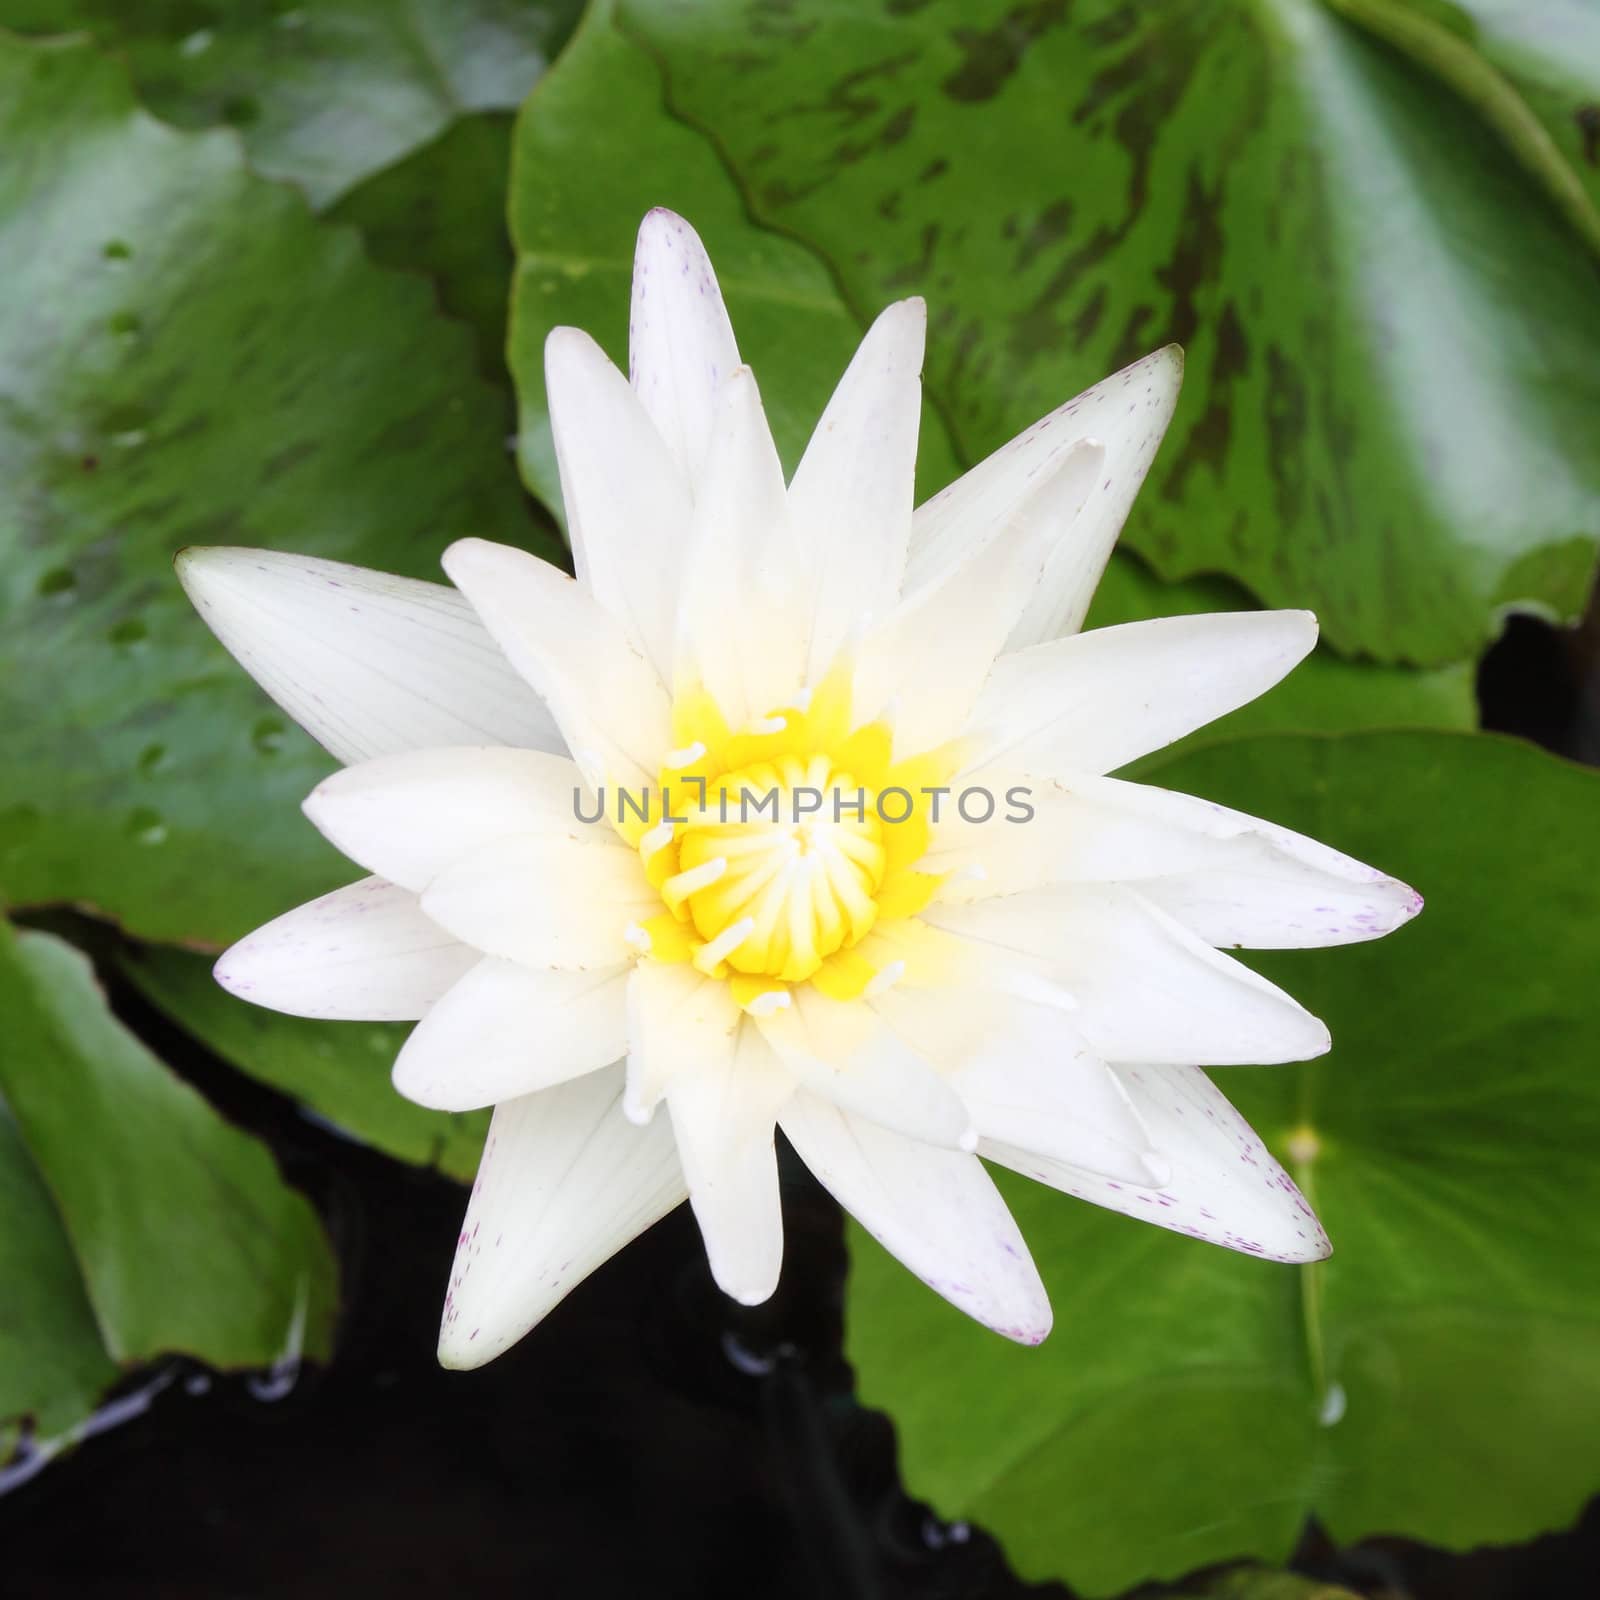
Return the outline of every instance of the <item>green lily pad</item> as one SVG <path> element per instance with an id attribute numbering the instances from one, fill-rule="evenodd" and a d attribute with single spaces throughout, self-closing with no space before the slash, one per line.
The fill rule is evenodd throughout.
<path id="1" fill-rule="evenodd" d="M 558 515 L 560 502 L 542 374 L 543 339 L 554 325 L 585 328 L 624 366 L 634 231 L 648 207 L 664 203 L 684 213 L 701 233 L 718 271 L 742 349 L 759 376 L 781 454 L 791 469 L 865 326 L 816 257 L 793 241 L 752 223 L 712 144 L 674 119 L 663 106 L 660 75 L 644 51 L 615 28 L 609 5 L 594 5 L 574 41 L 524 109 L 517 129 L 511 213 L 518 260 L 510 352 L 521 405 L 521 460 L 527 484 Z M 1217 726 L 1224 732 L 1265 727 L 1333 729 L 1379 725 L 1471 726 L 1475 719 L 1470 666 L 1461 661 L 1426 673 L 1348 663 L 1321 651 L 1276 692 Z M 1189 611 L 1242 608 L 1252 603 L 1238 587 L 1217 581 L 1158 583 L 1143 564 L 1119 553 L 1110 564 L 1091 613 L 1090 626 Z M 938 407 L 925 405 L 919 461 L 919 498 L 925 498 L 958 476 L 964 464 Z M 1033 413 L 1018 417 L 1019 428 L 1072 395 L 1066 372 Z M 863 308 L 868 316 L 909 288 L 890 285 Z M 928 288 L 935 326 L 944 314 L 945 284 Z M 1154 496 L 1174 442 L 1169 440 L 1145 495 Z"/>
<path id="2" fill-rule="evenodd" d="M 0 1269 L 8 1286 L 0 1329 L 0 1423 L 26 1414 L 47 1439 L 85 1415 L 118 1368 L 177 1351 L 221 1368 L 269 1366 L 286 1357 L 328 1355 L 337 1298 L 335 1263 L 316 1214 L 305 1198 L 285 1184 L 265 1146 L 229 1125 L 112 1018 L 85 956 L 54 936 L 0 926 L 0 1013 L 7 1021 L 0 1049 L 0 1185 L 5 1195 Z"/>
<path id="3" fill-rule="evenodd" d="M 8 1109 L 0 1097 L 0 1274 L 7 1291 L 0 1303 L 0 1463 L 6 1459 L 24 1422 L 41 1439 L 59 1438 L 92 1411 L 100 1394 L 119 1376 L 118 1368 L 105 1351 L 61 1218 Z"/>
<path id="4" fill-rule="evenodd" d="M 432 1167 L 464 1183 L 473 1178 L 488 1129 L 489 1111 L 456 1114 L 428 1110 L 405 1099 L 391 1086 L 390 1071 L 410 1025 L 317 1022 L 244 1004 L 214 983 L 210 959 L 172 948 L 149 947 L 120 954 L 119 971 L 177 1024 L 242 1071 L 288 1095 L 325 1120 L 388 1155 L 415 1165 Z"/>
<path id="5" fill-rule="evenodd" d="M 453 538 L 474 533 L 537 546 L 545 537 L 530 516 L 505 450 L 499 398 L 476 377 L 468 331 L 442 319 L 424 282 L 373 267 L 353 231 L 315 223 L 293 191 L 249 174 L 231 135 L 174 133 L 137 109 L 121 72 L 86 45 L 0 41 L 0 143 L 31 154 L 0 175 L 0 340 L 10 377 L 0 416 L 0 557 L 0 714 L 8 733 L 0 779 L 0 883 L 14 905 L 68 900 L 97 908 L 144 937 L 217 945 L 351 875 L 297 812 L 299 801 L 332 764 L 270 706 L 194 615 L 171 574 L 172 554 L 187 543 L 264 544 L 436 579 L 438 555 Z"/>
<path id="6" fill-rule="evenodd" d="M 1127 536 L 1164 577 L 1224 573 L 1269 603 L 1315 608 L 1334 647 L 1383 659 L 1433 664 L 1477 653 L 1504 602 L 1531 602 L 1568 617 L 1581 608 L 1600 536 L 1600 462 L 1591 439 L 1600 393 L 1600 308 L 1593 257 L 1495 126 L 1434 73 L 1311 0 L 1191 0 L 1134 8 L 1118 0 L 949 0 L 843 8 L 802 0 L 778 9 L 741 0 L 622 0 L 624 21 L 664 65 L 670 106 L 717 141 L 756 218 L 819 249 L 857 311 L 921 289 L 933 309 L 929 380 L 965 457 L 981 456 L 1069 394 L 1145 351 L 1175 340 L 1189 352 L 1186 400 Z"/>
<path id="7" fill-rule="evenodd" d="M 1327 1263 L 1292 1269 L 1233 1254 L 1099 1210 L 1006 1173 L 999 1175 L 1053 1296 L 1056 1330 L 1038 1352 L 1018 1350 L 958 1317 L 854 1229 L 847 1343 L 866 1400 L 896 1417 L 908 1484 L 951 1515 L 970 1515 L 995 1531 L 1025 1574 L 1062 1576 L 1089 1596 L 1239 1556 L 1281 1562 L 1313 1513 L 1340 1543 L 1383 1531 L 1455 1548 L 1519 1540 L 1568 1522 L 1600 1484 L 1600 1286 L 1590 1268 L 1600 1244 L 1600 1081 L 1592 1071 L 1600 998 L 1592 977 L 1600 912 L 1600 777 L 1513 741 L 1482 735 L 1392 732 L 1328 737 L 1265 735 L 1208 746 L 1158 769 L 1154 780 L 1272 818 L 1393 871 L 1429 896 L 1423 916 L 1390 940 L 1325 951 L 1279 953 L 1252 961 L 1330 1023 L 1333 1053 L 1305 1066 L 1222 1069 L 1215 1078 L 1312 1197 L 1336 1247 Z"/>
<path id="8" fill-rule="evenodd" d="M 144 104 L 169 122 L 194 129 L 227 125 L 238 129 L 255 170 L 299 185 L 320 209 L 362 181 L 436 140 L 464 115 L 515 109 L 572 29 L 582 0 L 231 0 L 0 0 L 0 26 L 26 33 L 87 32 L 125 56 Z"/>

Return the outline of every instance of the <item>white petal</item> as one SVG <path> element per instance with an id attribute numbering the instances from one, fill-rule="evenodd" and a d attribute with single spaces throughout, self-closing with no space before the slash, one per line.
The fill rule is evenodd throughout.
<path id="1" fill-rule="evenodd" d="M 1119 886 L 1081 885 L 1009 896 L 965 906 L 929 907 L 926 920 L 953 933 L 1052 962 L 1077 1004 L 1072 1020 L 1096 1054 L 1107 1061 L 1219 1064 L 1274 1063 L 1307 1059 L 1329 1049 L 1327 1028 L 1289 996 L 1246 967 L 1208 947 L 1133 890 Z"/>
<path id="2" fill-rule="evenodd" d="M 1008 648 L 1017 650 L 1079 629 L 1108 557 L 1174 412 L 1184 362 L 1180 348 L 1170 345 L 1120 371 L 1046 416 L 917 510 L 905 591 L 920 589 L 963 556 L 971 540 L 984 538 L 989 529 L 1008 520 L 1077 444 L 1092 439 L 1102 444 L 1107 456 L 1098 488 L 1070 522 L 1062 521 L 1039 587 L 1011 634 Z"/>
<path id="3" fill-rule="evenodd" d="M 347 763 L 404 750 L 456 744 L 505 744 L 552 751 L 565 749 L 553 719 L 535 691 L 517 674 L 463 597 L 447 587 L 336 562 L 273 551 L 217 547 L 185 549 L 175 560 L 177 574 L 191 600 L 214 633 L 283 710 L 338 759 Z"/>
<path id="4" fill-rule="evenodd" d="M 426 1013 L 403 1047 L 392 1069 L 395 1089 L 420 1105 L 447 1111 L 471 1110 L 520 1097 L 616 1062 L 626 1054 L 626 966 L 579 972 L 527 968 L 501 958 L 483 958 Z"/>
<path id="5" fill-rule="evenodd" d="M 752 373 L 741 367 L 719 393 L 716 425 L 698 495 L 689 561 L 683 577 L 679 626 L 679 685 L 699 683 L 712 695 L 731 727 L 738 728 L 792 702 L 802 683 L 809 621 L 802 603 L 801 575 L 790 527 L 782 471 Z"/>
<path id="6" fill-rule="evenodd" d="M 791 523 L 808 571 L 813 615 L 808 677 L 819 682 L 836 654 L 866 620 L 879 621 L 896 605 L 911 529 L 926 317 L 926 303 L 917 297 L 888 306 L 868 331 L 817 425 L 788 491 Z"/>
<path id="7" fill-rule="evenodd" d="M 302 905 L 247 935 L 218 958 L 214 971 L 217 981 L 232 993 L 255 1004 L 294 1015 L 337 1020 L 397 1021 L 417 1019 L 472 967 L 478 956 L 421 913 L 416 894 L 379 879 L 367 878 Z"/>
<path id="8" fill-rule="evenodd" d="M 441 926 L 475 949 L 529 966 L 575 970 L 611 968 L 632 958 L 626 935 L 629 925 L 654 915 L 661 905 L 635 852 L 556 835 L 521 835 L 492 841 L 453 863 L 431 883 L 422 896 L 423 910 Z"/>
<path id="9" fill-rule="evenodd" d="M 1327 1237 L 1299 1190 L 1255 1134 L 1202 1071 L 1192 1066 L 1123 1066 L 1115 1069 L 1171 1171 L 1161 1192 L 1136 1191 L 1059 1162 L 997 1143 L 981 1146 L 983 1155 L 1058 1189 L 1129 1216 L 1243 1252 L 1285 1262 L 1319 1261 L 1331 1252 Z"/>
<path id="10" fill-rule="evenodd" d="M 1183 736 L 1261 695 L 1310 652 L 1318 634 L 1314 616 L 1305 611 L 1259 611 L 1167 617 L 1094 630 L 1000 657 L 970 719 L 974 748 L 969 771 L 999 764 L 1048 776 L 1108 772 Z"/>
<path id="11" fill-rule="evenodd" d="M 783 1229 L 774 1135 L 776 1115 L 794 1092 L 794 1084 L 753 1027 L 739 1031 L 735 1048 L 703 1062 L 698 1069 L 673 1076 L 666 1089 L 666 1099 L 695 1215 L 702 1231 L 713 1276 L 723 1291 L 744 1305 L 768 1300 L 778 1284 L 783 1254 Z"/>
<path id="12" fill-rule="evenodd" d="M 304 803 L 306 815 L 337 848 L 369 870 L 420 893 L 448 866 L 494 840 L 522 834 L 550 834 L 626 849 L 611 827 L 579 820 L 579 811 L 593 816 L 593 797 L 585 798 L 581 772 L 572 761 L 543 752 L 493 747 L 427 750 L 382 757 L 343 770 L 318 785 Z"/>
<path id="13" fill-rule="evenodd" d="M 888 708 L 898 756 L 931 749 L 962 730 L 1013 625 L 1037 587 L 1049 546 L 1041 534 L 1070 519 L 1097 482 L 1102 464 L 1101 447 L 1090 442 L 1076 447 L 1033 497 L 990 537 L 940 577 L 903 603 L 863 640 L 854 678 L 856 715 L 866 721 Z"/>
<path id="14" fill-rule="evenodd" d="M 512 547 L 470 539 L 456 542 L 446 552 L 442 563 L 512 662 L 547 701 L 576 760 L 594 786 L 625 784 L 639 792 L 653 783 L 662 754 L 671 747 L 668 697 L 650 665 L 629 642 L 622 628 L 581 585 L 551 565 Z"/>
<path id="15" fill-rule="evenodd" d="M 482 1365 L 520 1339 L 586 1276 L 681 1201 L 686 1191 L 668 1125 L 639 1129 L 621 1115 L 621 1065 L 497 1106 L 460 1236 L 440 1333 L 439 1358 L 445 1367 L 464 1369 Z"/>
<path id="16" fill-rule="evenodd" d="M 818 1096 L 801 1089 L 780 1114 L 780 1125 L 798 1154 L 823 1185 L 877 1240 L 934 1290 L 970 1316 L 1021 1344 L 1038 1344 L 1052 1326 L 1049 1302 L 1020 1232 L 983 1166 L 975 1156 L 928 1146 L 837 1108 Z"/>
<path id="17" fill-rule="evenodd" d="M 629 980 L 627 997 L 629 1050 L 625 1107 L 628 1116 L 641 1123 L 649 1120 L 674 1080 L 732 1059 L 743 1019 L 724 982 L 705 977 L 687 963 L 664 963 L 646 959 L 639 963 Z"/>
<path id="18" fill-rule="evenodd" d="M 970 901 L 1065 882 L 1127 882 L 1209 944 L 1227 947 L 1285 948 L 1335 944 L 1374 938 L 1392 931 L 1420 910 L 1421 898 L 1399 881 L 1291 830 L 1191 796 L 1111 778 L 1039 779 L 989 770 L 983 781 L 1002 793 L 1024 792 L 1034 815 L 1024 823 L 965 823 L 954 805 L 944 806 L 923 870 L 953 874 L 943 893 L 951 900 Z"/>
<path id="19" fill-rule="evenodd" d="M 672 681 L 678 586 L 689 534 L 691 503 L 687 484 L 672 454 L 628 383 L 589 336 L 573 328 L 554 328 L 545 345 L 545 369 L 553 435 L 577 575 L 603 607 L 624 625 L 632 642 L 652 663 L 664 684 Z"/>
<path id="20" fill-rule="evenodd" d="M 971 1150 L 978 1137 L 969 1112 L 939 1072 L 871 1008 L 861 1003 L 834 1001 L 806 985 L 792 990 L 792 1005 L 760 1018 L 758 1026 L 782 1063 L 802 1085 L 836 1105 L 923 1141 Z"/>
<path id="21" fill-rule="evenodd" d="M 649 212 L 640 227 L 636 247 L 630 317 L 630 365 L 632 382 L 644 407 L 691 486 L 697 486 L 711 436 L 717 391 L 741 362 L 714 271 L 697 233 L 680 217 L 662 208 Z"/>
<path id="22" fill-rule="evenodd" d="M 1161 1179 L 1160 1163 L 1151 1164 L 1152 1143 L 1109 1068 L 1089 1049 L 1068 1012 L 1010 995 L 996 994 L 968 983 L 921 989 L 898 985 L 869 1002 L 899 1033 L 944 1070 L 982 1139 L 997 1139 L 1066 1160 L 1126 1182 L 1148 1186 Z"/>

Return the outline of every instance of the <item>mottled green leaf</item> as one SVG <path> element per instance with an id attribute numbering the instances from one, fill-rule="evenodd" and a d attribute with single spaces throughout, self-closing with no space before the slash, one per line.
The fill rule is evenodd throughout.
<path id="1" fill-rule="evenodd" d="M 812 255 L 789 240 L 751 223 L 713 148 L 664 111 L 658 74 L 642 51 L 615 30 L 604 5 L 595 7 L 567 52 L 530 101 L 519 121 L 512 212 L 519 257 L 511 353 L 521 404 L 522 463 L 528 484 L 555 510 L 560 504 L 541 369 L 543 337 L 558 323 L 584 327 L 622 364 L 624 360 L 633 235 L 645 209 L 663 203 L 683 212 L 704 235 L 725 289 L 742 350 L 759 375 L 782 455 L 791 468 L 864 327 Z M 1320 652 L 1274 694 L 1230 718 L 1223 731 L 1260 727 L 1338 728 L 1379 725 L 1470 725 L 1474 719 L 1470 670 L 1463 662 L 1428 673 L 1357 665 Z M 1140 562 L 1118 555 L 1107 570 L 1090 619 L 1094 626 L 1177 612 L 1248 607 L 1249 595 L 1226 583 L 1162 584 Z M 940 411 L 926 406 L 919 455 L 919 491 L 923 498 L 950 482 L 962 469 Z M 1064 386 L 1040 401 L 1041 412 L 1071 396 Z M 935 322 L 942 313 L 942 285 L 929 290 Z"/>
<path id="2" fill-rule="evenodd" d="M 147 948 L 120 954 L 119 970 L 175 1022 L 237 1068 L 289 1095 L 322 1118 L 386 1154 L 417 1165 L 432 1166 L 464 1182 L 474 1175 L 487 1131 L 489 1112 L 455 1114 L 428 1110 L 403 1098 L 392 1086 L 389 1073 L 410 1025 L 317 1022 L 243 1004 L 214 983 L 209 959 L 171 948 Z"/>
<path id="3" fill-rule="evenodd" d="M 19 1427 L 26 1425 L 44 1439 L 59 1437 L 91 1412 L 100 1394 L 119 1374 L 116 1366 L 105 1352 L 70 1244 L 53 1201 L 3 1100 L 0 1096 L 0 1280 L 5 1290 L 0 1296 L 0 1463 L 6 1459 Z"/>
<path id="4" fill-rule="evenodd" d="M 1226 573 L 1271 604 L 1311 605 L 1336 648 L 1392 660 L 1440 662 L 1474 653 L 1491 633 L 1500 601 L 1532 600 L 1565 615 L 1580 608 L 1600 535 L 1600 462 L 1592 443 L 1600 395 L 1600 267 L 1494 127 L 1427 69 L 1312 0 L 1184 0 L 1138 8 L 1119 0 L 879 0 L 859 5 L 830 0 L 623 0 L 624 20 L 665 62 L 669 101 L 726 153 L 756 217 L 820 249 L 858 313 L 920 289 L 933 307 L 929 379 L 965 457 L 978 457 L 1087 382 L 1170 340 L 1188 348 L 1186 399 L 1128 537 L 1165 577 Z"/>
<path id="5" fill-rule="evenodd" d="M 52 935 L 0 929 L 0 1012 L 6 1023 L 0 1050 L 0 1091 L 70 1240 L 106 1351 L 118 1362 L 135 1362 L 176 1350 L 221 1367 L 266 1367 L 287 1354 L 328 1354 L 336 1302 L 335 1264 L 315 1213 L 303 1196 L 286 1186 L 265 1146 L 226 1123 L 109 1014 L 85 956 Z M 51 1298 L 58 1316 L 77 1308 L 57 1259 Z"/>
<path id="6" fill-rule="evenodd" d="M 231 125 L 241 133 L 252 164 L 261 173 L 299 184 L 319 208 L 331 203 L 355 184 L 425 146 L 470 112 L 514 110 L 560 47 L 581 9 L 581 0 L 0 0 L 0 26 L 33 33 L 84 30 L 125 55 L 143 101 L 163 119 L 191 128 Z"/>
<path id="7" fill-rule="evenodd" d="M 1600 1484 L 1600 1285 L 1592 1269 L 1600 1239 L 1600 1080 L 1593 1071 L 1600 996 L 1593 979 L 1600 914 L 1600 777 L 1512 741 L 1482 735 L 1395 732 L 1327 737 L 1265 735 L 1213 745 L 1160 768 L 1154 780 L 1275 819 L 1394 871 L 1429 897 L 1421 918 L 1386 941 L 1254 960 L 1331 1024 L 1333 1053 L 1305 1066 L 1225 1069 L 1214 1076 L 1313 1198 L 1335 1244 L 1328 1263 L 1292 1269 L 1236 1255 L 1102 1211 L 1007 1174 L 1002 1180 L 1052 1294 L 1056 1330 L 1038 1352 L 1016 1348 L 953 1313 L 855 1229 L 848 1326 L 864 1397 L 896 1417 L 908 1484 L 950 1514 L 971 1515 L 996 1532 L 1025 1573 L 1057 1575 L 1093 1596 L 1235 1556 L 1283 1560 L 1312 1513 L 1340 1543 L 1387 1531 L 1454 1548 L 1518 1540 L 1568 1522 Z"/>
<path id="8" fill-rule="evenodd" d="M 274 546 L 435 578 L 438 553 L 457 535 L 538 540 L 504 446 L 498 398 L 475 377 L 467 331 L 442 320 L 423 281 L 374 268 L 353 232 L 314 223 L 293 191 L 250 175 L 231 136 L 173 133 L 136 109 L 120 72 L 85 45 L 0 43 L 0 146 L 19 153 L 0 170 L 0 345 L 7 375 L 0 403 L 0 710 L 8 745 L 0 783 L 0 882 L 12 903 L 87 902 L 145 937 L 218 943 L 351 875 L 296 810 L 330 762 L 269 706 L 191 611 L 170 572 L 173 552 L 191 542 Z"/>
<path id="9" fill-rule="evenodd" d="M 763 399 L 787 468 L 793 469 L 814 424 L 861 336 L 861 323 L 842 301 L 827 268 L 810 250 L 750 223 L 739 194 L 708 142 L 664 113 L 658 72 L 643 53 L 614 31 L 603 4 L 592 9 L 568 50 L 525 107 L 517 128 L 510 216 L 518 263 L 513 300 L 510 357 L 521 405 L 521 455 L 527 484 L 554 510 L 560 502 L 544 394 L 542 355 L 546 333 L 560 322 L 582 327 L 624 368 L 634 239 L 640 220 L 652 206 L 666 206 L 688 215 L 711 251 L 743 354 L 762 380 Z M 919 469 L 924 494 L 951 480 L 957 471 L 945 432 L 926 414 Z"/>

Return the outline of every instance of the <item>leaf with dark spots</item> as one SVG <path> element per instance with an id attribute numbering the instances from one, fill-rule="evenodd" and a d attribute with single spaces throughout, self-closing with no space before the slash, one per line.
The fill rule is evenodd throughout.
<path id="1" fill-rule="evenodd" d="M 950 37 L 965 55 L 961 66 L 942 82 L 943 93 L 958 101 L 980 102 L 992 99 L 1021 65 L 1030 45 L 1049 29 L 1062 24 L 1068 12 L 1067 0 L 1035 0 L 1014 6 L 993 29 L 983 30 L 967 27 L 954 27 Z"/>
<path id="2" fill-rule="evenodd" d="M 1580 609 L 1600 534 L 1600 464 L 1589 437 L 1600 400 L 1600 311 L 1596 266 L 1494 114 L 1432 68 L 1322 6 L 1296 7 L 1293 29 L 1248 0 L 1178 0 L 1162 6 L 1080 0 L 1030 33 L 1049 8 L 1003 0 L 937 0 L 906 15 L 796 0 L 789 19 L 826 16 L 829 25 L 766 65 L 732 74 L 721 63 L 749 37 L 741 6 L 620 0 L 624 22 L 664 66 L 670 105 L 710 136 L 742 182 L 757 219 L 818 249 L 863 319 L 892 297 L 921 290 L 933 311 L 925 382 L 951 422 L 962 458 L 977 460 L 1072 394 L 1172 337 L 1187 345 L 1188 385 L 1152 493 L 1137 503 L 1125 537 L 1169 578 L 1225 572 L 1267 603 L 1315 608 L 1331 645 L 1383 661 L 1446 662 L 1474 654 L 1494 630 L 1511 576 L 1541 585 L 1516 595 L 1565 616 Z M 1483 52 L 1587 175 L 1574 107 L 1594 103 L 1600 15 L 1565 1 L 1466 0 Z M 895 108 L 922 108 L 898 144 L 874 139 Z M 1407 0 L 1339 0 L 1341 13 L 1405 10 Z M 1587 540 L 1590 566 L 1538 554 Z M 951 79 L 984 92 L 980 101 L 951 96 Z M 1048 217 L 1054 236 L 1019 250 Z"/>
<path id="3" fill-rule="evenodd" d="M 591 331 L 619 364 L 625 361 L 626 312 L 636 221 L 651 204 L 668 204 L 686 215 L 704 236 L 721 279 L 742 352 L 757 373 L 782 458 L 791 469 L 870 315 L 893 288 L 863 308 L 853 306 L 818 259 L 792 240 L 755 225 L 710 142 L 667 112 L 654 62 L 599 6 L 519 119 L 511 215 L 518 255 L 511 352 L 521 407 L 522 464 L 527 483 L 554 510 L 560 501 L 542 374 L 542 343 L 551 326 L 568 323 Z M 985 336 L 986 320 L 936 274 L 972 221 L 959 210 L 921 211 L 918 229 L 893 233 L 906 258 L 888 271 L 914 288 L 935 278 L 928 317 L 934 345 L 947 352 L 948 376 L 924 410 L 918 467 L 919 499 L 945 487 L 960 471 L 949 429 L 965 435 L 984 420 L 1008 363 Z M 1470 670 L 1464 663 L 1425 673 L 1345 663 L 1320 650 L 1277 690 L 1196 738 L 1255 728 L 1341 729 L 1393 724 L 1469 726 L 1473 719 Z M 1158 583 L 1141 562 L 1120 553 L 1112 559 L 1096 596 L 1090 622 L 1097 627 L 1153 616 L 1248 607 L 1251 598 L 1235 585 L 1208 579 L 1180 585 Z M 1003 244 L 1008 275 L 1027 231 L 1071 226 L 1058 193 L 1038 206 L 1019 210 Z M 1103 315 L 1126 316 L 1126 302 L 1098 281 L 1072 329 L 1074 336 L 1089 340 Z M 1246 369 L 1244 335 L 1237 317 L 1224 317 L 1219 383 Z M 960 169 L 958 156 L 939 171 L 925 192 L 936 195 Z M 906 209 L 919 205 L 914 184 L 901 190 Z M 1051 239 L 1039 238 L 1039 256 L 1049 254 Z"/>

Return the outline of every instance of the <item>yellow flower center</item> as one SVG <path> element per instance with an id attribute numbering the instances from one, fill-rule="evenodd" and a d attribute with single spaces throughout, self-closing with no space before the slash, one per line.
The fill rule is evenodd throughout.
<path id="1" fill-rule="evenodd" d="M 681 693 L 673 707 L 675 749 L 667 756 L 649 806 L 635 804 L 618 825 L 639 852 L 664 909 L 633 933 L 637 947 L 654 960 L 689 961 L 710 977 L 729 980 L 739 1004 L 757 1013 L 788 1003 L 788 986 L 809 982 L 837 999 L 857 996 L 884 976 L 856 947 L 881 923 L 914 915 L 928 903 L 940 879 L 916 869 L 929 844 L 930 788 L 946 782 L 957 765 L 954 750 L 934 751 L 895 763 L 890 731 L 882 721 L 852 726 L 849 675 L 841 671 L 810 695 L 740 730 L 731 730 L 704 692 Z"/>
<path id="2" fill-rule="evenodd" d="M 877 919 L 876 895 L 888 863 L 876 798 L 848 774 L 835 773 L 826 755 L 785 754 L 774 761 L 759 762 L 718 779 L 678 834 L 678 872 L 662 886 L 669 909 L 686 904 L 694 927 L 706 942 L 701 965 L 724 959 L 732 970 L 795 982 L 810 979 L 829 955 L 861 939 Z"/>

